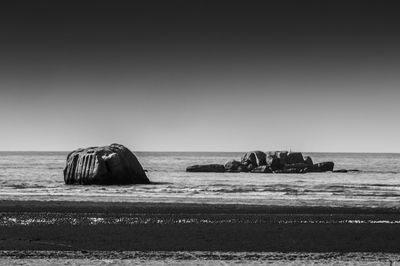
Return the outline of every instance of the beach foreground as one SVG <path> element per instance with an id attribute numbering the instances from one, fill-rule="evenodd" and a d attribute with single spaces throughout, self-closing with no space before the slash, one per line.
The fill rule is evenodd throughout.
<path id="1" fill-rule="evenodd" d="M 4 251 L 0 253 L 0 265 L 144 265 L 238 265 L 333 265 L 395 265 L 395 262 L 400 260 L 400 255 L 396 254 L 380 253 L 291 253 L 269 252 L 256 253 L 252 252 L 148 252 L 129 252 L 125 251 L 115 252 L 94 251 L 88 252 L 48 251 Z"/>
<path id="2" fill-rule="evenodd" d="M 1 201 L 0 206 L 0 224 L 1 230 L 0 249 L 4 251 L 32 251 L 79 251 L 83 252 L 96 251 L 175 251 L 232 252 L 390 252 L 395 253 L 400 251 L 400 215 L 397 209 L 390 208 L 345 208 L 323 207 L 285 207 L 241 205 L 144 203 L 84 202 Z"/>

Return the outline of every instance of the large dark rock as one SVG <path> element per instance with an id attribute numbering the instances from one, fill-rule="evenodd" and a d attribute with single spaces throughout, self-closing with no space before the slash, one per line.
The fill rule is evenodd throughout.
<path id="1" fill-rule="evenodd" d="M 307 170 L 309 171 L 307 172 L 322 172 L 333 171 L 334 165 L 334 163 L 332 162 L 324 162 L 316 164 L 315 164 Z"/>
<path id="2" fill-rule="evenodd" d="M 252 151 L 244 154 L 241 159 L 241 163 L 245 165 L 251 164 L 255 167 L 262 165 L 266 165 L 266 155 L 264 152 L 260 151 Z"/>
<path id="3" fill-rule="evenodd" d="M 207 164 L 205 165 L 195 165 L 187 167 L 186 171 L 189 172 L 225 172 L 225 168 L 224 165 L 216 164 Z"/>
<path id="4" fill-rule="evenodd" d="M 289 152 L 287 155 L 287 160 L 286 164 L 293 164 L 304 163 L 304 159 L 302 153 L 298 152 Z"/>
<path id="5" fill-rule="evenodd" d="M 239 168 L 242 166 L 241 162 L 235 160 L 231 160 L 227 162 L 226 162 L 224 166 L 226 171 L 231 172 L 239 172 Z"/>
<path id="6" fill-rule="evenodd" d="M 134 154 L 128 149 L 122 145 L 116 144 L 111 144 L 110 146 L 98 147 L 94 147 L 83 149 L 79 149 L 72 152 L 67 156 L 66 166 L 64 170 L 64 178 L 65 184 L 81 184 L 85 185 L 98 184 L 106 185 L 123 184 L 146 184 L 150 183 L 141 165 Z"/>

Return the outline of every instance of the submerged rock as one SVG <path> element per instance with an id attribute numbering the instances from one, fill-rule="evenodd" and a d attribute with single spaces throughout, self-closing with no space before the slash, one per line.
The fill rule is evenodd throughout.
<path id="1" fill-rule="evenodd" d="M 237 172 L 248 172 L 248 170 L 246 166 L 242 165 L 238 167 Z"/>
<path id="2" fill-rule="evenodd" d="M 195 165 L 187 167 L 186 170 L 188 172 L 225 172 L 225 166 L 220 164 L 207 164 L 203 165 Z"/>
<path id="3" fill-rule="evenodd" d="M 331 172 L 338 173 L 348 173 L 349 171 L 345 169 L 338 169 L 340 170 L 335 170 Z"/>
<path id="4" fill-rule="evenodd" d="M 128 184 L 146 184 L 150 183 L 141 165 L 134 154 L 128 149 L 122 145 L 118 144 L 111 144 L 110 146 L 96 147 L 92 147 L 84 149 L 78 149 L 70 153 L 67 157 L 66 166 L 64 170 L 64 178 L 65 184 L 80 184 L 85 185 L 98 184 L 105 185 Z"/>
<path id="5" fill-rule="evenodd" d="M 323 163 L 318 163 L 313 165 L 313 166 L 308 169 L 309 172 L 322 172 L 333 171 L 334 165 L 334 163 L 332 162 L 321 162 Z"/>

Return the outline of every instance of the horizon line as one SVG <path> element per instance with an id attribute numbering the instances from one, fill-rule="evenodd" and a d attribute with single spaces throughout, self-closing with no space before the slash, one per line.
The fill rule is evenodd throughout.
<path id="1" fill-rule="evenodd" d="M 171 150 L 163 150 L 165 151 L 159 150 L 130 150 L 134 153 L 137 152 L 141 153 L 145 152 L 164 153 L 244 153 L 253 151 L 257 151 L 255 150 L 241 151 L 205 151 L 207 150 L 200 151 L 202 150 L 193 151 Z M 374 152 L 346 151 L 295 151 L 297 150 L 291 152 L 312 153 L 336 153 L 359 154 L 400 154 L 400 152 L 386 152 L 382 151 L 378 152 Z M 0 153 L 13 152 L 63 152 L 68 153 L 74 151 L 72 150 L 0 150 Z M 280 151 L 278 150 L 268 150 L 264 152 L 273 151 Z M 283 151 L 287 151 L 285 150 L 280 150 Z"/>

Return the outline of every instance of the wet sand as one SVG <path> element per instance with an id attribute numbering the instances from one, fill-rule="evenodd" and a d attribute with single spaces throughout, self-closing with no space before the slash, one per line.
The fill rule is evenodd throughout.
<path id="1" fill-rule="evenodd" d="M 238 265 L 324 265 L 395 265 L 400 259 L 400 255 L 396 254 L 380 253 L 290 253 L 268 252 L 259 253 L 245 252 L 154 252 L 108 252 L 102 251 L 80 252 L 56 251 L 4 251 L 0 253 L 0 265 L 144 265 Z"/>
<path id="2" fill-rule="evenodd" d="M 398 209 L 306 207 L 285 207 L 242 205 L 174 204 L 164 203 L 59 202 L 22 201 L 0 201 L 0 250 L 33 250 L 78 251 L 199 251 L 226 252 L 400 252 L 400 214 Z"/>

